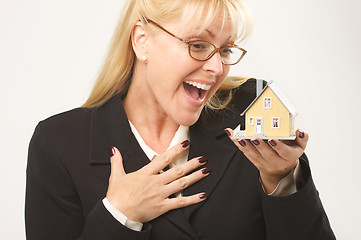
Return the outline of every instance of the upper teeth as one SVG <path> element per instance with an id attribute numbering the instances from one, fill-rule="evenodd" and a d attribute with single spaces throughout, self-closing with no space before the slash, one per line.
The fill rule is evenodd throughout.
<path id="1" fill-rule="evenodd" d="M 195 82 L 191 81 L 185 81 L 186 83 L 191 85 L 197 88 L 204 90 L 209 90 L 211 87 L 211 85 L 208 85 Z"/>

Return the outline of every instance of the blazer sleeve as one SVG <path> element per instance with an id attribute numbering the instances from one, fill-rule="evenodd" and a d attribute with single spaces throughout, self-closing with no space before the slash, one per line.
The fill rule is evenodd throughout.
<path id="1" fill-rule="evenodd" d="M 267 236 L 267 240 L 298 239 L 331 240 L 336 239 L 334 235 L 318 194 L 312 179 L 306 155 L 302 155 L 300 159 L 301 168 L 304 181 L 302 183 L 298 183 L 298 191 L 291 195 L 283 197 L 275 197 L 267 195 L 262 190 L 262 199 L 264 214 Z"/>
<path id="2" fill-rule="evenodd" d="M 105 208 L 101 201 L 98 202 L 87 216 L 84 216 L 81 203 L 77 191 L 67 170 L 57 158 L 48 142 L 39 123 L 30 142 L 29 148 L 27 172 L 26 195 L 25 212 L 26 234 L 28 240 L 38 240 L 59 239 L 70 240 L 74 239 L 89 240 L 97 239 L 118 240 L 137 239 L 146 240 L 150 238 L 150 225 L 145 224 L 142 231 L 138 232 L 128 229 L 116 220 Z"/>

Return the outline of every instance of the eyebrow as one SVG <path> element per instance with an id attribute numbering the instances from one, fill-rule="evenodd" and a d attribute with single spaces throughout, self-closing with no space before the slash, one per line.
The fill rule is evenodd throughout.
<path id="1" fill-rule="evenodd" d="M 207 29 L 205 29 L 199 34 L 194 35 L 190 34 L 187 36 L 183 36 L 186 40 L 186 38 L 190 38 L 191 36 L 194 37 L 198 36 L 199 37 L 204 34 L 208 34 L 211 38 L 215 38 L 216 36 L 216 34 L 215 34 L 210 30 L 206 28 Z M 227 44 L 230 45 L 235 45 L 235 43 L 236 39 L 233 39 L 231 34 L 224 42 L 227 46 Z M 200 28 L 195 28 L 191 31 L 196 31 L 202 29 Z M 227 42 L 229 43 L 226 43 Z"/>
<path id="2" fill-rule="evenodd" d="M 210 30 L 206 29 L 205 29 L 212 38 L 216 37 L 215 36 L 215 34 L 213 34 Z"/>
<path id="3" fill-rule="evenodd" d="M 211 38 L 215 38 L 215 34 L 211 31 L 209 29 L 205 29 L 205 30 Z M 230 35 L 227 39 L 227 41 L 232 40 L 232 35 Z"/>

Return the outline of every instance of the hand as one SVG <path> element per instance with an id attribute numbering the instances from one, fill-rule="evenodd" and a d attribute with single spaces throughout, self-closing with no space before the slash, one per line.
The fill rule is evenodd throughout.
<path id="1" fill-rule="evenodd" d="M 178 192 L 209 175 L 209 169 L 203 168 L 187 176 L 185 174 L 205 164 L 206 158 L 202 157 L 195 158 L 183 164 L 174 167 L 169 170 L 159 174 L 161 170 L 171 163 L 174 158 L 188 148 L 188 141 L 187 144 L 178 144 L 150 162 L 150 163 L 137 171 L 126 174 L 124 170 L 122 158 L 120 152 L 114 147 L 111 149 L 114 155 L 111 158 L 111 175 L 109 181 L 109 185 L 106 197 L 110 203 L 131 220 L 142 223 L 147 222 L 173 209 L 179 208 L 198 203 L 204 200 L 208 196 L 204 193 L 195 194 L 191 196 L 174 198 L 168 198 L 170 195 Z"/>
<path id="2" fill-rule="evenodd" d="M 280 181 L 296 167 L 299 158 L 303 153 L 306 147 L 309 137 L 307 133 L 297 130 L 296 133 L 296 139 L 291 141 L 282 141 L 275 139 L 269 139 L 268 144 L 261 139 L 256 137 L 252 138 L 251 141 L 231 139 L 244 154 L 257 168 L 260 172 L 260 177 L 264 188 L 267 194 L 272 193 L 275 189 Z M 225 129 L 229 132 L 230 137 L 233 136 L 233 130 L 229 128 Z"/>

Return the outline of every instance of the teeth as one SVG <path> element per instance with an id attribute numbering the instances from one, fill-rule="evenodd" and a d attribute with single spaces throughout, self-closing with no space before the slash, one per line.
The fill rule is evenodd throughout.
<path id="1" fill-rule="evenodd" d="M 211 87 L 211 85 L 209 85 L 198 83 L 191 81 L 185 81 L 186 83 L 195 87 L 199 89 L 205 90 L 209 90 Z"/>

